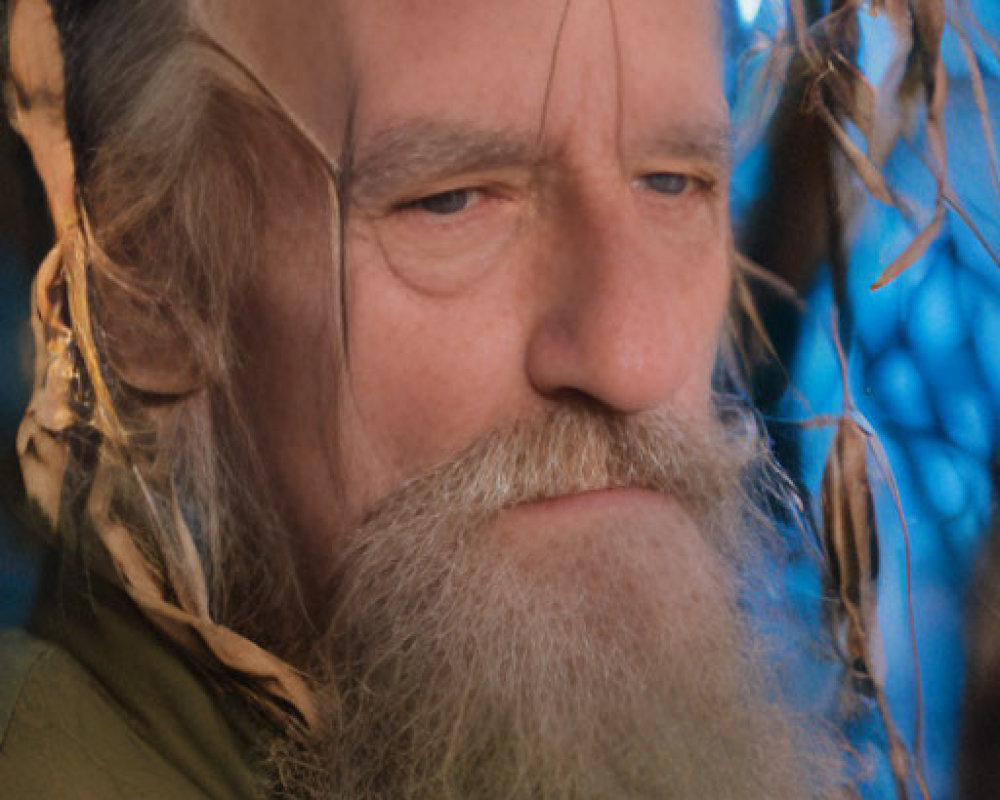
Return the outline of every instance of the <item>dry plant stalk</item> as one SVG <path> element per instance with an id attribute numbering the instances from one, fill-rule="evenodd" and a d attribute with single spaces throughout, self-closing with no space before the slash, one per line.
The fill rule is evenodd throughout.
<path id="1" fill-rule="evenodd" d="M 883 162 L 907 126 L 916 108 L 925 108 L 929 156 L 926 163 L 937 181 L 932 217 L 871 285 L 874 290 L 885 286 L 918 261 L 941 235 L 949 205 L 979 235 L 973 222 L 949 187 L 944 111 L 948 95 L 948 78 L 940 48 L 946 25 L 951 25 L 958 35 L 964 51 L 989 153 L 993 179 L 1000 197 L 1000 179 L 988 101 L 970 37 L 973 30 L 990 46 L 995 46 L 985 34 L 965 0 L 849 0 L 833 0 L 831 13 L 809 26 L 802 0 L 788 0 L 794 43 L 811 85 L 804 102 L 807 110 L 822 119 L 838 147 L 870 195 L 908 215 L 905 205 L 892 189 L 882 170 Z M 859 14 L 887 14 L 899 44 L 882 85 L 874 87 L 854 61 L 860 41 Z M 856 126 L 866 146 L 862 149 L 845 127 L 847 120 Z M 1000 257 L 987 246 L 991 259 L 1000 267 Z"/>
<path id="2" fill-rule="evenodd" d="M 815 420 L 819 424 L 836 424 L 836 432 L 823 474 L 821 492 L 823 516 L 822 545 L 827 571 L 828 594 L 834 598 L 831 614 L 835 641 L 852 676 L 875 698 L 889 745 L 889 755 L 897 796 L 902 800 L 909 800 L 910 775 L 915 779 L 924 800 L 930 800 L 923 769 L 923 692 L 912 595 L 912 572 L 909 534 L 898 491 L 884 451 L 875 433 L 854 405 L 848 375 L 848 365 L 834 317 L 833 336 L 841 371 L 845 407 L 839 418 Z M 877 619 L 876 586 L 879 568 L 879 538 L 868 462 L 869 452 L 873 456 L 892 493 L 904 536 L 908 617 L 915 670 L 915 726 L 912 755 L 895 722 L 885 693 L 886 671 Z"/>
<path id="3" fill-rule="evenodd" d="M 791 43 L 806 78 L 805 109 L 823 121 L 833 142 L 871 196 L 911 218 L 907 203 L 895 193 L 883 170 L 885 161 L 921 107 L 926 113 L 927 151 L 923 158 L 936 183 L 933 214 L 899 255 L 885 267 L 870 288 L 877 289 L 891 282 L 924 256 L 943 231 L 948 207 L 973 231 L 998 267 L 1000 261 L 949 186 L 944 112 L 948 93 L 948 77 L 940 48 L 947 24 L 953 26 L 962 48 L 989 153 L 992 180 L 1000 199 L 1000 177 L 988 99 L 973 42 L 974 35 L 1000 55 L 1000 49 L 982 29 L 966 0 L 832 0 L 830 12 L 810 25 L 803 0 L 787 0 Z M 925 800 L 930 799 L 923 771 L 923 699 L 914 614 L 909 534 L 899 494 L 883 447 L 854 404 L 848 379 L 847 361 L 834 318 L 833 334 L 843 380 L 844 408 L 840 417 L 813 418 L 812 425 L 832 424 L 837 427 L 822 478 L 823 550 L 826 559 L 835 640 L 853 677 L 874 695 L 887 737 L 897 796 L 908 799 L 912 777 Z M 893 719 L 885 694 L 885 668 L 876 614 L 876 586 L 879 546 L 868 456 L 872 457 L 889 487 L 902 527 L 906 556 L 906 590 L 916 688 L 916 721 L 912 757 Z M 896 44 L 885 79 L 874 87 L 855 62 L 860 47 L 860 14 L 887 15 Z M 856 127 L 864 147 L 848 129 L 848 122 Z"/>

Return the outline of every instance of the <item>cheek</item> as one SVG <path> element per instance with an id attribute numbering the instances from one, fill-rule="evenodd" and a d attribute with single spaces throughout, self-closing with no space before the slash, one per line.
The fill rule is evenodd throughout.
<path id="1" fill-rule="evenodd" d="M 239 310 L 238 344 L 241 351 L 236 381 L 255 445 L 280 497 L 289 500 L 289 505 L 306 510 L 319 498 L 329 496 L 329 492 L 316 486 L 329 478 L 336 464 L 331 442 L 324 441 L 320 433 L 327 429 L 332 400 L 336 395 L 341 348 L 339 323 L 335 314 L 337 292 L 329 265 L 323 260 L 289 259 L 287 254 L 295 250 L 286 242 L 284 248 L 267 250 L 265 263 Z M 310 527 L 317 522 L 310 518 L 303 526 Z M 328 508 L 323 513 L 333 518 Z"/>
<path id="2" fill-rule="evenodd" d="M 302 488 L 331 473 L 331 449 L 314 446 L 336 392 L 338 365 L 342 358 L 339 321 L 337 277 L 329 256 L 329 229 L 326 188 L 312 163 L 281 135 L 269 130 L 253 130 L 258 152 L 269 154 L 260 161 L 267 202 L 259 215 L 264 224 L 255 271 L 246 274 L 232 312 L 237 322 L 235 336 L 239 357 L 235 359 L 237 388 L 249 423 L 254 444 L 280 495 L 296 506 L 302 505 Z"/>
<path id="3" fill-rule="evenodd" d="M 672 271 L 668 296 L 672 296 L 671 311 L 675 316 L 676 324 L 672 326 L 675 335 L 684 339 L 681 347 L 688 353 L 684 359 L 687 365 L 686 378 L 674 398 L 676 408 L 700 415 L 711 410 L 712 376 L 717 361 L 720 339 L 728 315 L 731 287 L 731 270 L 729 266 L 729 244 L 722 242 L 713 243 L 707 247 L 704 239 L 689 248 L 680 248 L 677 270 Z"/>
<path id="4" fill-rule="evenodd" d="M 669 500 L 655 505 L 639 503 L 577 513 L 563 511 L 546 515 L 544 509 L 517 509 L 504 513 L 489 531 L 500 544 L 500 552 L 524 583 L 526 593 L 541 590 L 570 604 L 578 604 L 594 635 L 609 638 L 607 643 L 650 653 L 657 639 L 669 645 L 670 656 L 662 668 L 711 652 L 732 641 L 731 582 L 722 559 L 709 542 L 709 537 L 680 506 Z"/>
<path id="5" fill-rule="evenodd" d="M 365 266 L 362 254 L 358 252 L 350 286 L 350 365 L 339 425 L 347 462 L 346 477 L 353 485 L 347 494 L 361 496 L 357 503 L 361 507 L 396 487 L 399 482 L 439 462 L 500 421 L 513 408 L 522 349 L 515 301 L 505 299 L 499 289 L 489 286 L 455 297 L 434 297 L 416 292 L 376 266 Z"/>
<path id="6" fill-rule="evenodd" d="M 526 376 L 526 353 L 534 316 L 539 312 L 533 284 L 517 277 L 517 269 L 497 270 L 454 294 L 440 295 L 416 290 L 387 270 L 375 250 L 358 241 L 350 250 L 351 264 L 348 292 L 350 353 L 335 425 L 342 457 L 349 517 L 354 518 L 404 481 L 446 459 L 487 431 L 536 406 L 539 400 Z M 677 410 L 695 416 L 708 414 L 719 330 L 729 297 L 728 250 L 724 242 L 695 236 L 675 238 L 657 270 L 660 278 L 649 286 L 650 293 L 661 298 L 679 370 L 685 373 L 670 401 Z M 530 262 L 519 250 L 512 260 Z"/>

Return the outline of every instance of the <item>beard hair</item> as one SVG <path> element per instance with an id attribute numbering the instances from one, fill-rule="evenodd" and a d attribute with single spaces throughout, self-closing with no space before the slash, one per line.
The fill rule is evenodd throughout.
<path id="1" fill-rule="evenodd" d="M 305 739 L 276 742 L 269 762 L 280 795 L 299 798 L 552 798 L 770 798 L 831 798 L 837 767 L 836 746 L 822 728 L 812 729 L 771 697 L 740 606 L 741 575 L 762 567 L 764 548 L 752 532 L 740 480 L 748 464 L 763 457 L 756 437 L 732 434 L 739 426 L 684 421 L 664 414 L 628 420 L 582 403 L 567 403 L 539 421 L 520 422 L 482 438 L 458 457 L 393 491 L 346 540 L 332 571 L 328 629 L 313 650 L 310 662 L 322 723 Z M 500 544 L 492 527 L 503 511 L 527 502 L 609 487 L 638 487 L 663 492 L 685 510 L 674 531 L 583 531 L 566 547 L 542 548 L 525 559 Z"/>

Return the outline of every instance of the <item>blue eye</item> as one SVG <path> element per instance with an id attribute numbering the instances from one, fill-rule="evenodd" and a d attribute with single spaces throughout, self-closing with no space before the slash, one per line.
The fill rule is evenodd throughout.
<path id="1" fill-rule="evenodd" d="M 692 180 L 689 176 L 677 173 L 655 173 L 645 176 L 643 179 L 649 188 L 658 193 L 670 196 L 676 196 L 684 194 L 691 186 Z"/>
<path id="2" fill-rule="evenodd" d="M 473 203 L 473 192 L 468 189 L 459 189 L 440 193 L 406 203 L 402 208 L 419 210 L 436 215 L 454 215 L 467 209 Z"/>

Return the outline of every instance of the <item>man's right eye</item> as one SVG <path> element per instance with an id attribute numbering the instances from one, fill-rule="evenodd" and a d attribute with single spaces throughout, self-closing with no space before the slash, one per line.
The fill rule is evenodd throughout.
<path id="1" fill-rule="evenodd" d="M 422 194 L 418 188 L 411 193 L 400 192 L 394 199 L 379 205 L 379 209 L 370 219 L 381 250 L 391 270 L 412 285 L 437 291 L 450 291 L 467 283 L 497 262 L 501 251 L 515 235 L 525 206 L 523 194 L 503 183 L 486 180 L 472 181 L 463 185 L 456 179 L 450 186 L 427 184 Z"/>
<path id="2" fill-rule="evenodd" d="M 456 189 L 432 195 L 403 203 L 399 206 L 399 210 L 417 210 L 440 216 L 445 216 L 457 214 L 468 209 L 476 201 L 476 191 L 471 189 Z"/>

